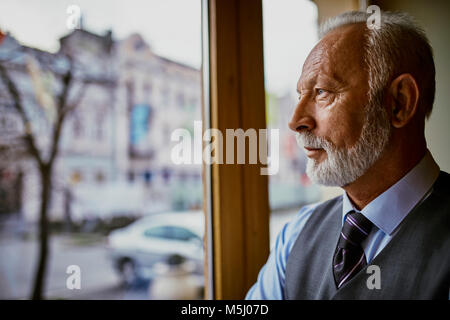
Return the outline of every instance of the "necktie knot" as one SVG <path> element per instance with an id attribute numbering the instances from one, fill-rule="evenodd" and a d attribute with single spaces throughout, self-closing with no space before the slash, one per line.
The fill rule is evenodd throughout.
<path id="1" fill-rule="evenodd" d="M 355 246 L 359 247 L 363 241 L 367 238 L 372 228 L 372 223 L 359 212 L 352 211 L 347 214 L 344 224 L 342 228 L 340 240 L 338 246 L 341 248 L 347 248 L 350 246 Z"/>

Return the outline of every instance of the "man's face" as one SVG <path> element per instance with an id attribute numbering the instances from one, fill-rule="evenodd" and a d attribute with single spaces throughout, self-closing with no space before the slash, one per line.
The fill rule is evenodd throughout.
<path id="1" fill-rule="evenodd" d="M 342 186 L 354 181 L 366 171 L 375 161 L 386 145 L 390 130 L 389 121 L 384 110 L 369 99 L 368 78 L 363 59 L 363 34 L 364 28 L 359 25 L 351 25 L 339 28 L 326 35 L 312 51 L 305 62 L 301 76 L 298 82 L 299 101 L 289 125 L 291 129 L 298 133 L 297 137 L 299 144 L 303 146 L 309 159 L 307 171 L 312 180 L 321 184 Z"/>

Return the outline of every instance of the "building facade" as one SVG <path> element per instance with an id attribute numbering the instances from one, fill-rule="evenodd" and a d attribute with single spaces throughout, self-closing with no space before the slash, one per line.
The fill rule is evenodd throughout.
<path id="1" fill-rule="evenodd" d="M 107 218 L 117 215 L 140 215 L 163 210 L 192 208 L 201 206 L 201 166 L 176 166 L 170 160 L 170 134 L 177 127 L 192 128 L 194 120 L 200 120 L 200 70 L 157 56 L 138 34 L 134 34 L 123 40 L 114 41 L 111 31 L 101 35 L 82 30 L 75 30 L 60 40 L 60 50 L 54 54 L 22 46 L 11 36 L 7 35 L 0 44 L 0 61 L 4 63 L 25 100 L 24 104 L 31 114 L 30 121 L 40 149 L 44 152 L 48 147 L 51 130 L 51 97 L 46 100 L 39 96 L 43 90 L 38 90 L 36 83 L 47 77 L 51 87 L 58 91 L 58 82 L 51 72 L 42 72 L 48 65 L 64 65 L 66 55 L 74 58 L 74 73 L 76 80 L 68 99 L 77 100 L 77 95 L 82 94 L 79 104 L 67 118 L 63 128 L 53 176 L 53 190 L 51 199 L 50 216 L 52 220 L 80 220 L 94 218 Z M 25 152 L 19 161 L 10 161 L 4 151 L 0 166 L 0 211 L 18 213 L 25 221 L 36 222 L 39 216 L 40 190 L 39 175 L 35 163 Z M 14 138 L 20 136 L 26 129 L 14 108 L 6 87 L 0 83 L 0 129 L 1 135 L 0 146 L 10 146 Z M 13 179 L 15 188 L 10 187 Z"/>

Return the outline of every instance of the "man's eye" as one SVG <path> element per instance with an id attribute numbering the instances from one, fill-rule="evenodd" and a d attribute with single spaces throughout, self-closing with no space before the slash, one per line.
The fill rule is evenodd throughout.
<path id="1" fill-rule="evenodd" d="M 327 92 L 326 90 L 318 88 L 317 91 L 317 95 L 321 95 Z"/>

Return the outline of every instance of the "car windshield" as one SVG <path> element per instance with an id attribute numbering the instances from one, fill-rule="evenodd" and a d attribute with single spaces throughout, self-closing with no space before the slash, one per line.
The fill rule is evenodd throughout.
<path id="1" fill-rule="evenodd" d="M 145 237 L 152 238 L 163 238 L 168 239 L 172 238 L 170 236 L 169 227 L 165 226 L 160 226 L 151 228 L 145 230 L 144 235 Z"/>
<path id="2" fill-rule="evenodd" d="M 184 241 L 188 241 L 195 238 L 200 239 L 200 237 L 193 232 L 185 228 L 176 226 L 169 226 L 157 226 L 145 229 L 144 236 L 148 238 L 161 238 L 175 240 Z"/>

